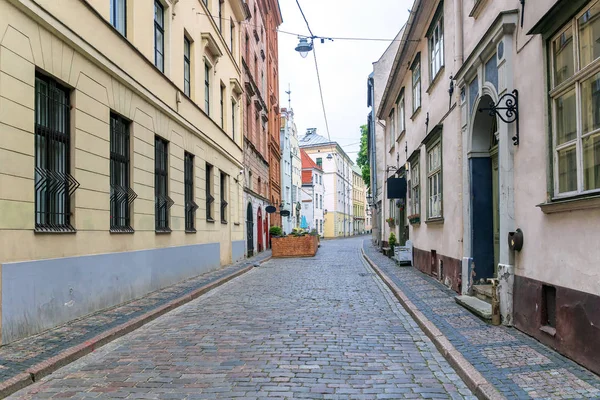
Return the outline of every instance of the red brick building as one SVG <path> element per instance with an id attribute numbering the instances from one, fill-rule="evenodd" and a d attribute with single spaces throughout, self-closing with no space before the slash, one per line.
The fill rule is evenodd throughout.
<path id="1" fill-rule="evenodd" d="M 245 94 L 243 118 L 245 179 L 244 178 L 244 192 L 246 252 L 249 256 L 262 251 L 267 247 L 268 215 L 265 209 L 270 203 L 269 161 L 269 140 L 268 127 L 269 113 L 267 93 L 267 34 L 263 16 L 263 6 L 261 0 L 247 0 L 250 18 L 242 25 L 241 42 L 243 75 Z"/>
<path id="2" fill-rule="evenodd" d="M 281 181 L 280 162 L 281 158 L 280 145 L 280 125 L 279 102 L 278 47 L 278 36 L 277 29 L 283 22 L 278 0 L 261 0 L 264 6 L 264 14 L 263 12 L 267 35 L 267 88 L 269 151 L 270 183 L 270 200 L 273 205 L 278 206 L 281 204 Z M 281 218 L 279 213 L 271 214 L 271 226 L 281 226 Z"/>

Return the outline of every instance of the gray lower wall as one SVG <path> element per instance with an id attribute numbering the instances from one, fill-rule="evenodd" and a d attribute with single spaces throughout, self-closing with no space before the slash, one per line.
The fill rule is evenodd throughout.
<path id="1" fill-rule="evenodd" d="M 236 262 L 242 260 L 245 256 L 245 251 L 246 241 L 244 240 L 240 240 L 242 241 L 233 241 L 232 244 L 232 262 Z"/>
<path id="2" fill-rule="evenodd" d="M 213 243 L 127 252 L 2 264 L 2 343 L 7 343 L 36 333 L 98 310 L 140 297 L 150 292 L 180 281 L 220 267 L 220 243 Z M 240 247 L 234 243 L 235 252 Z M 241 246 L 243 256 L 243 240 Z"/>

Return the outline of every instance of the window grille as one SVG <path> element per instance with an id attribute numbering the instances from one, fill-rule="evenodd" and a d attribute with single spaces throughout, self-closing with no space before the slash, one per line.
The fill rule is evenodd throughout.
<path id="1" fill-rule="evenodd" d="M 111 113 L 110 122 L 110 227 L 111 231 L 124 232 L 133 232 L 131 225 L 131 206 L 137 195 L 130 187 L 130 142 L 129 123 L 121 117 Z"/>
<path id="2" fill-rule="evenodd" d="M 160 137 L 155 137 L 155 208 L 155 228 L 157 232 L 171 232 L 169 225 L 169 210 L 175 202 L 168 196 L 168 142 Z"/>

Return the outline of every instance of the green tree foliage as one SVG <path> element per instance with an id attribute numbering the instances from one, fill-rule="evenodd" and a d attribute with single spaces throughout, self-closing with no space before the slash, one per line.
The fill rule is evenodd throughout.
<path id="1" fill-rule="evenodd" d="M 360 127 L 361 131 L 361 136 L 360 147 L 357 158 L 357 164 L 361 169 L 362 173 L 362 177 L 364 181 L 367 188 L 370 188 L 370 167 L 368 157 L 368 129 L 367 125 L 363 125 Z"/>

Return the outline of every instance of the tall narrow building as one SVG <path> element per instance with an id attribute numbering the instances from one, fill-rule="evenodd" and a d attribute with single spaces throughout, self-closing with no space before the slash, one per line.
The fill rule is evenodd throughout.
<path id="1" fill-rule="evenodd" d="M 264 12 L 263 14 L 266 27 L 266 36 L 267 44 L 266 48 L 267 68 L 267 88 L 268 124 L 269 146 L 269 165 L 270 201 L 273 206 L 279 206 L 281 203 L 281 185 L 280 162 L 281 158 L 280 147 L 279 83 L 278 63 L 278 35 L 277 30 L 283 21 L 278 0 L 260 0 L 263 5 Z M 271 226 L 281 226 L 281 219 L 279 213 L 273 213 L 270 219 Z"/>
<path id="2" fill-rule="evenodd" d="M 269 138 L 268 129 L 269 113 L 267 85 L 267 34 L 265 25 L 263 7 L 260 0 L 248 0 L 247 4 L 250 16 L 246 23 L 242 24 L 242 64 L 245 93 L 244 112 L 244 163 L 245 167 L 244 192 L 244 199 L 246 254 L 249 256 L 262 251 L 267 247 L 268 218 L 266 207 L 270 204 L 269 195 L 270 180 L 269 175 Z"/>

